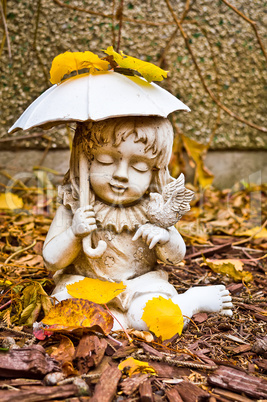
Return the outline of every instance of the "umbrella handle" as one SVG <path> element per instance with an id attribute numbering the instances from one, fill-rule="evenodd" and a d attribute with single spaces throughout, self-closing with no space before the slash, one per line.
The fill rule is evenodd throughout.
<path id="1" fill-rule="evenodd" d="M 80 185 L 80 206 L 83 207 L 89 204 L 90 195 L 89 178 L 89 171 L 88 162 L 86 157 L 82 149 L 81 144 L 79 150 L 80 154 L 79 163 Z M 107 247 L 107 243 L 100 239 L 96 248 L 92 248 L 91 234 L 83 238 L 83 250 L 86 255 L 90 258 L 94 259 L 99 258 L 103 255 Z"/>
<path id="2" fill-rule="evenodd" d="M 92 248 L 91 239 L 91 235 L 87 236 L 88 237 L 83 238 L 83 250 L 86 255 L 91 258 L 94 259 L 100 258 L 104 253 L 107 247 L 107 243 L 105 241 L 101 240 L 99 241 L 97 246 L 96 248 Z"/>

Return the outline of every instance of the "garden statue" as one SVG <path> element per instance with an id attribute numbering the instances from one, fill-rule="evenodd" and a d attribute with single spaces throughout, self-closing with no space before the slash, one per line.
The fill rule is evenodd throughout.
<path id="1" fill-rule="evenodd" d="M 65 176 L 63 184 L 59 189 L 60 206 L 57 211 L 44 244 L 43 255 L 47 268 L 55 273 L 54 278 L 56 286 L 52 295 L 59 301 L 72 297 L 67 290 L 66 286 L 87 277 L 113 282 L 123 282 L 127 289 L 108 303 L 108 307 L 118 321 L 114 321 L 114 330 L 122 328 L 118 322 L 125 328 L 147 330 L 147 325 L 142 319 L 143 311 L 148 301 L 155 297 L 170 299 L 181 308 L 185 326 L 193 314 L 200 312 L 217 312 L 221 314 L 231 316 L 232 303 L 229 293 L 223 285 L 194 287 L 180 295 L 168 281 L 168 275 L 164 270 L 156 267 L 157 260 L 170 265 L 176 265 L 184 259 L 186 249 L 184 241 L 174 225 L 189 208 L 189 203 L 193 196 L 192 192 L 184 187 L 184 178 L 182 174 L 176 180 L 170 176 L 168 169 L 173 143 L 173 133 L 172 126 L 166 116 L 172 110 L 188 108 L 175 98 L 180 104 L 167 113 L 146 111 L 142 105 L 140 111 L 136 111 L 138 99 L 132 100 L 133 95 L 129 97 L 128 113 L 123 103 L 127 100 L 120 101 L 120 83 L 114 98 L 124 111 L 112 112 L 99 118 L 79 119 L 69 115 L 69 119 L 78 121 L 73 143 L 69 170 Z M 62 91 L 68 85 L 78 85 L 81 80 L 99 76 L 107 80 L 111 76 L 120 81 L 131 81 L 130 92 L 133 83 L 145 87 L 149 91 L 157 86 L 137 77 L 127 77 L 115 72 L 101 72 L 70 78 L 55 88 Z M 32 124 L 41 126 L 53 121 L 64 121 L 64 116 Z M 141 95 L 138 102 L 149 102 L 148 97 Z M 103 90 L 108 98 L 110 94 L 109 88 L 104 85 Z M 107 107 L 105 97 L 101 99 L 104 109 Z M 28 128 L 27 124 L 14 126 Z M 69 90 L 75 100 L 74 92 Z"/>

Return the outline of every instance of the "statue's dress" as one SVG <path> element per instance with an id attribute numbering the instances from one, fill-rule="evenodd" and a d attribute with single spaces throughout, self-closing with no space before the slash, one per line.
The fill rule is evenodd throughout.
<path id="1" fill-rule="evenodd" d="M 126 207 L 120 207 L 108 205 L 98 200 L 94 200 L 94 207 L 98 229 L 91 234 L 92 247 L 96 247 L 99 240 L 104 240 L 108 245 L 102 257 L 94 259 L 88 258 L 83 251 L 81 241 L 81 250 L 70 266 L 56 272 L 54 279 L 57 285 L 54 294 L 62 290 L 62 285 L 74 275 L 78 275 L 116 282 L 122 281 L 127 286 L 126 290 L 114 299 L 111 304 L 123 311 L 127 311 L 132 299 L 140 294 L 159 293 L 169 298 L 173 297 L 177 293 L 175 289 L 168 281 L 168 274 L 161 269 L 156 269 L 157 259 L 168 264 L 178 263 L 183 257 L 183 251 L 177 247 L 175 258 L 170 257 L 165 245 L 157 245 L 151 250 L 141 238 L 131 241 L 138 227 L 148 222 L 145 211 L 148 199 L 144 198 L 134 205 Z M 69 186 L 65 185 L 59 191 L 64 209 L 63 214 L 67 217 L 62 220 L 62 209 L 60 218 L 56 215 L 47 236 L 45 245 L 55 237 L 70 227 L 73 215 L 79 206 L 79 202 L 73 198 Z M 178 233 L 173 226 L 169 231 Z"/>

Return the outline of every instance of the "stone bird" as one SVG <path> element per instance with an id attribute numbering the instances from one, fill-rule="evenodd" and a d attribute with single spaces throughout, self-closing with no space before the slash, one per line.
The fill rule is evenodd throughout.
<path id="1" fill-rule="evenodd" d="M 156 193 L 150 193 L 150 200 L 148 204 L 147 211 L 147 216 L 150 222 L 160 227 L 167 228 L 173 225 L 178 222 L 185 213 L 191 209 L 189 204 L 192 199 L 194 195 L 194 192 L 185 188 L 184 183 L 184 175 L 181 173 L 178 178 L 165 186 L 163 190 L 162 194 Z"/>

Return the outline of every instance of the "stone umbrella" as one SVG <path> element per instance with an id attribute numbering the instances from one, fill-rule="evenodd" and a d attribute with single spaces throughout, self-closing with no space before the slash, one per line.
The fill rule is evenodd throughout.
<path id="1" fill-rule="evenodd" d="M 100 71 L 95 73 L 77 75 L 66 80 L 59 84 L 54 85 L 37 98 L 24 112 L 10 129 L 9 134 L 21 129 L 28 130 L 34 127 L 40 127 L 47 129 L 59 124 L 70 122 L 98 121 L 113 117 L 132 116 L 157 116 L 166 117 L 171 113 L 177 110 L 191 111 L 188 107 L 177 98 L 156 84 L 147 82 L 144 78 L 111 71 Z M 79 162 L 80 200 L 80 208 L 89 205 L 90 188 L 88 184 L 89 172 L 89 167 L 87 159 L 84 153 L 80 152 Z M 104 252 L 107 244 L 101 239 L 94 250 L 91 246 L 91 236 L 83 238 L 83 249 L 86 255 L 92 258 L 99 258 Z"/>

